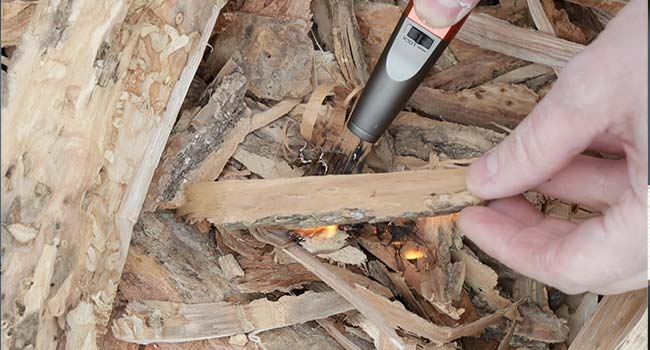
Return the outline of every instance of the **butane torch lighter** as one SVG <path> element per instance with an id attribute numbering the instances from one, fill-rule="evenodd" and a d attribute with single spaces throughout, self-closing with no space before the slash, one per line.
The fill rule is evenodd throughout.
<path id="1" fill-rule="evenodd" d="M 353 134 L 365 141 L 372 143 L 376 142 L 403 108 L 430 69 L 442 54 L 448 44 L 459 30 L 467 16 L 453 26 L 446 28 L 432 28 L 426 25 L 418 16 L 411 0 L 402 15 L 374 69 L 355 108 L 348 122 L 348 127 Z"/>

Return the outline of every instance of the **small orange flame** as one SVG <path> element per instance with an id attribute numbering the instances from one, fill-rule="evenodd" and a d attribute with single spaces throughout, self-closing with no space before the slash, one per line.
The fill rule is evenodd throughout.
<path id="1" fill-rule="evenodd" d="M 402 257 L 407 260 L 416 260 L 425 256 L 425 248 L 413 242 L 409 241 L 404 244 L 400 251 Z"/>
<path id="2" fill-rule="evenodd" d="M 321 240 L 325 240 L 335 236 L 338 230 L 338 225 L 331 225 L 327 226 L 322 226 L 313 228 L 297 229 L 293 231 L 302 236 L 308 237 Z"/>

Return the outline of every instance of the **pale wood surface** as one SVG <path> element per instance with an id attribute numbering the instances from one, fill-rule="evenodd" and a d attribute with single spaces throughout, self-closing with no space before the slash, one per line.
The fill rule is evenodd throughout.
<path id="1" fill-rule="evenodd" d="M 234 228 L 281 225 L 287 227 L 311 227 L 335 224 L 388 221 L 393 218 L 440 215 L 457 211 L 468 205 L 478 203 L 479 199 L 465 191 L 465 169 L 448 169 L 409 171 L 395 173 L 343 175 L 264 180 L 236 180 L 197 184 L 188 187 L 186 194 L 188 202 L 178 210 L 180 215 L 186 215 L 195 220 L 206 219 L 217 225 Z"/>
<path id="2" fill-rule="evenodd" d="M 149 183 L 186 92 L 194 75 L 223 1 L 172 1 L 140 2 L 79 0 L 70 2 L 41 1 L 36 5 L 33 18 L 23 36 L 8 73 L 6 103 L 2 110 L 2 139 L 3 307 L 3 328 L 2 347 L 49 349 L 59 348 L 74 349 L 94 346 L 98 335 L 104 332 L 127 253 L 133 225 L 137 218 Z"/>
<path id="3" fill-rule="evenodd" d="M 352 305 L 334 291 L 320 293 L 308 292 L 298 296 L 283 296 L 277 301 L 270 301 L 265 298 L 255 300 L 247 304 L 210 303 L 200 304 L 182 304 L 159 301 L 145 301 L 128 304 L 127 310 L 130 314 L 115 320 L 112 328 L 114 336 L 121 340 L 143 344 L 154 342 L 175 342 L 215 338 L 251 332 L 259 332 L 306 322 L 315 319 L 324 318 L 353 309 Z"/>
<path id="4" fill-rule="evenodd" d="M 584 45 L 578 44 L 530 29 L 518 27 L 509 23 L 486 14 L 472 13 L 457 35 L 458 39 L 474 45 L 532 62 L 546 65 L 556 68 L 562 68 L 572 58 L 584 49 Z"/>
<path id="5" fill-rule="evenodd" d="M 648 306 L 647 289 L 643 289 L 618 295 L 605 296 L 599 304 L 598 308 L 591 318 L 584 326 L 570 346 L 569 350 L 579 350 L 588 349 L 598 350 L 623 349 L 627 350 L 648 348 L 647 331 L 647 310 Z"/>

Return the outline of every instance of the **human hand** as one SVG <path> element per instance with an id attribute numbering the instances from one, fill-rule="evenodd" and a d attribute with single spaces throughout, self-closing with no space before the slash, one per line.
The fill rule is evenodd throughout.
<path id="1" fill-rule="evenodd" d="M 458 22 L 474 8 L 478 4 L 479 0 L 414 0 L 414 5 L 417 16 L 428 25 L 434 28 L 443 28 L 448 27 Z"/>
<path id="2" fill-rule="evenodd" d="M 552 89 L 530 114 L 505 140 L 470 167 L 467 179 L 468 190 L 483 199 L 496 199 L 486 207 L 470 207 L 462 211 L 458 221 L 459 228 L 488 254 L 515 270 L 571 294 L 589 291 L 601 294 L 614 294 L 646 286 L 647 270 L 646 196 L 647 154 L 647 2 L 639 0 L 632 0 L 609 24 L 596 40 L 566 66 Z M 583 204 L 605 214 L 578 224 L 558 219 L 546 218 L 519 194 L 530 189 L 558 198 Z M 587 148 L 625 156 L 619 160 L 608 160 L 581 155 Z"/>

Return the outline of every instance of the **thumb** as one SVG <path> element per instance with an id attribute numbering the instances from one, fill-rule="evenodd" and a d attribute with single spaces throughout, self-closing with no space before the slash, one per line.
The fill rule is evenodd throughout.
<path id="1" fill-rule="evenodd" d="M 443 28 L 451 26 L 459 21 L 473 9 L 480 0 L 413 0 L 416 13 L 421 20 L 422 20 L 428 25 L 435 28 Z"/>

